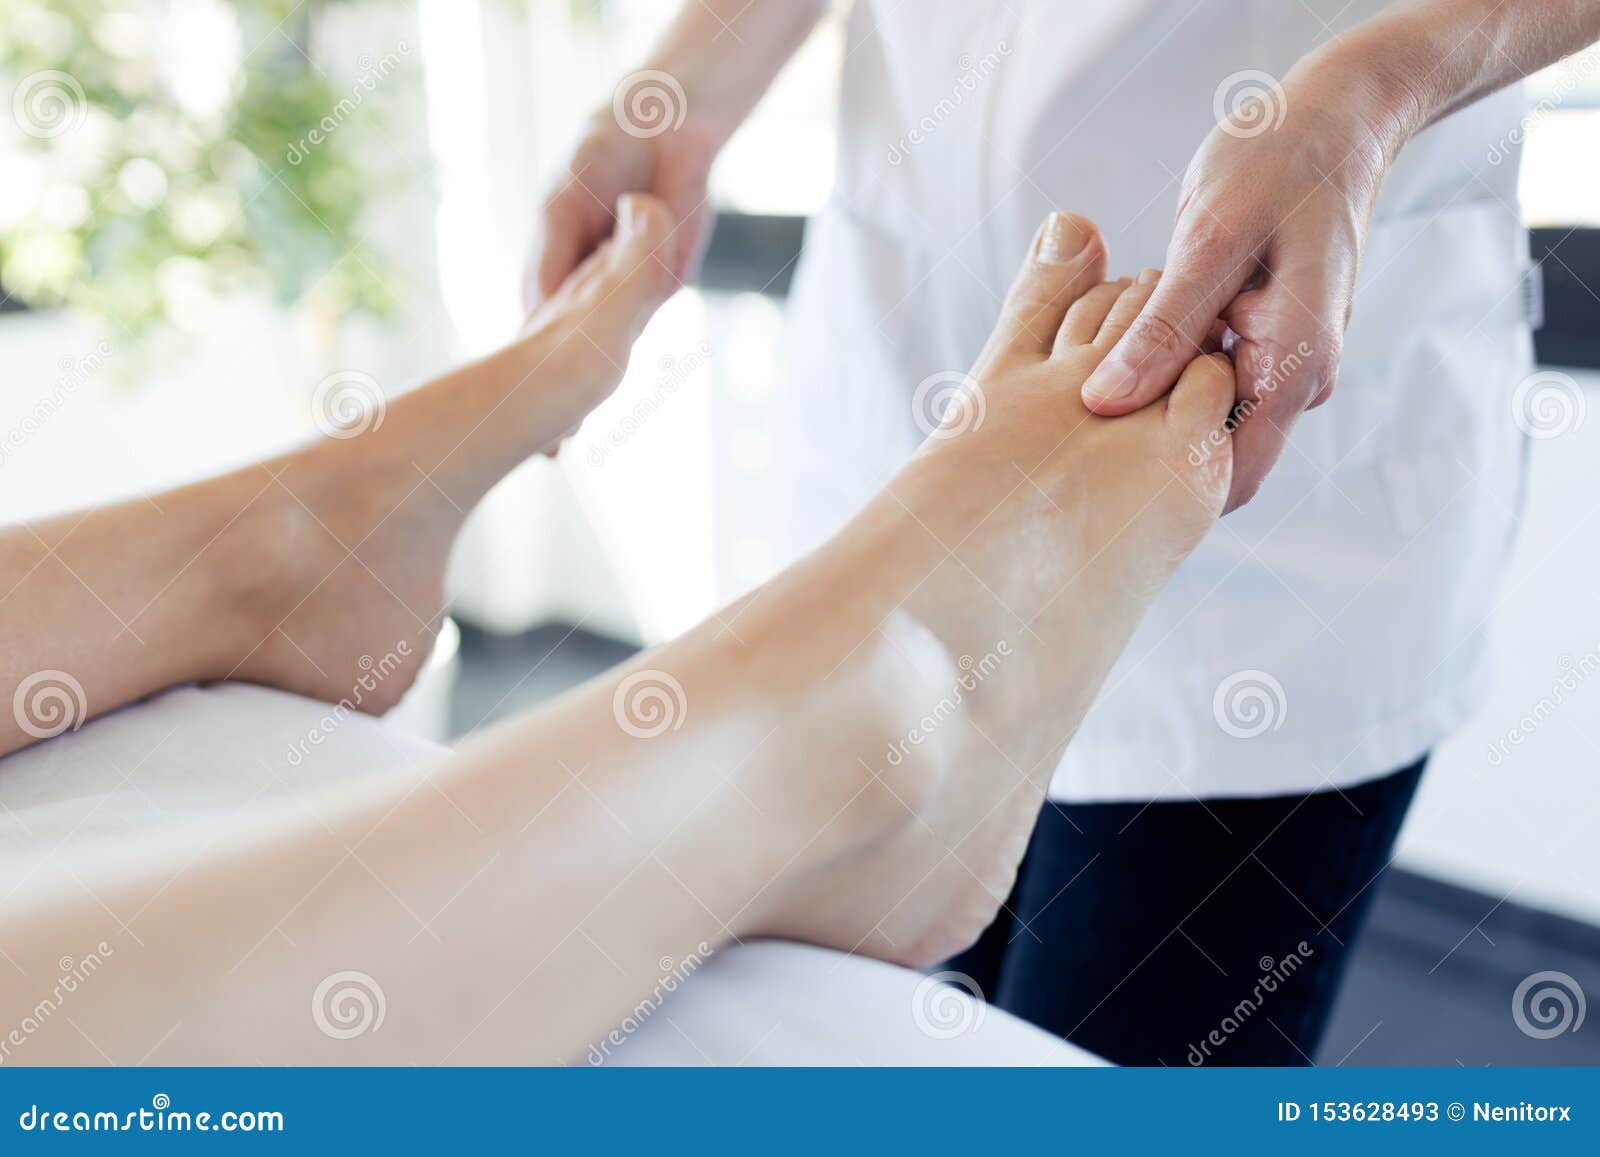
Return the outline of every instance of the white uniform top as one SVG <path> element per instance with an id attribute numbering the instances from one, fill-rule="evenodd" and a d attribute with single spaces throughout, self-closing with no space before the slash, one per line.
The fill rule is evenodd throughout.
<path id="1" fill-rule="evenodd" d="M 1369 238 L 1337 389 L 1330 403 L 1304 417 L 1259 497 L 1216 527 L 1152 607 L 1067 752 L 1052 787 L 1056 798 L 1082 801 L 1282 794 L 1353 784 L 1413 762 L 1461 723 L 1485 691 L 1485 632 L 1518 506 L 1522 435 L 1512 416 L 1511 395 L 1532 368 L 1525 285 L 1529 262 L 1515 197 L 1521 92 L 1508 90 L 1453 116 L 1414 139 L 1387 177 Z M 1105 230 L 1114 273 L 1163 265 L 1182 173 L 1234 87 L 1282 75 L 1311 47 L 1384 7 L 1382 0 L 1103 0 L 1066 5 L 1040 0 L 857 0 L 848 31 L 836 194 L 811 227 L 791 300 L 786 386 L 776 433 L 783 491 L 769 498 L 787 520 L 778 554 L 791 558 L 837 527 L 922 440 L 910 399 L 928 375 L 968 368 L 993 325 L 1004 293 L 1040 219 L 1053 207 L 1085 212 Z"/>

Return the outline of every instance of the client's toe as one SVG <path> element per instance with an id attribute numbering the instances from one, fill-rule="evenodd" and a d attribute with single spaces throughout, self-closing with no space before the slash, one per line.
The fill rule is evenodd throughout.
<path id="1" fill-rule="evenodd" d="M 1190 470 L 1189 485 L 1213 518 L 1220 514 L 1229 489 L 1232 465 L 1232 439 L 1227 424 L 1236 396 L 1236 375 L 1231 361 L 1225 354 L 1215 353 L 1197 357 L 1186 367 L 1166 402 L 1166 422 L 1174 446 L 1182 449 L 1184 466 Z"/>
<path id="2" fill-rule="evenodd" d="M 663 202 L 644 194 L 628 194 L 619 199 L 617 228 L 605 256 L 599 288 L 606 306 L 641 323 L 677 288 L 678 282 L 670 264 L 674 229 L 673 217 Z"/>
<path id="3" fill-rule="evenodd" d="M 1114 281 L 1102 283 L 1081 296 L 1070 307 L 1055 339 L 1054 356 L 1062 356 L 1072 351 L 1092 344 L 1112 307 L 1123 293 L 1132 283 L 1128 277 Z"/>
<path id="4" fill-rule="evenodd" d="M 647 194 L 626 194 L 618 199 L 613 235 L 601 243 L 530 316 L 526 326 L 531 330 L 550 325 L 581 326 L 588 345 L 602 349 L 613 367 L 627 360 L 628 349 L 645 323 L 680 284 L 671 266 L 676 224 L 665 203 Z"/>
<path id="5" fill-rule="evenodd" d="M 1106 249 L 1096 225 L 1082 215 L 1054 212 L 1040 226 L 1026 261 L 1010 289 L 1001 316 L 985 353 L 991 357 L 1009 353 L 1040 358 L 1049 354 L 1068 308 L 1105 277 Z"/>
<path id="6" fill-rule="evenodd" d="M 1094 346 L 1103 354 L 1110 350 L 1135 321 L 1155 290 L 1159 275 L 1154 270 L 1145 270 L 1134 283 L 1128 286 L 1111 306 L 1093 341 Z"/>
<path id="7" fill-rule="evenodd" d="M 1208 431 L 1221 429 L 1235 401 L 1236 379 L 1232 362 L 1226 354 L 1213 353 L 1197 357 L 1185 368 L 1171 394 L 1168 404 L 1168 425 L 1184 432 Z"/>

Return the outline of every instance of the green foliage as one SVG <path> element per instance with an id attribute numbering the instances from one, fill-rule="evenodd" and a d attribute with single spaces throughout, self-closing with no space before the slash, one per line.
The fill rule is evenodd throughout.
<path id="1" fill-rule="evenodd" d="M 319 4 L 292 0 L 250 0 L 230 5 L 169 6 L 128 0 L 5 0 L 0 6 L 0 73 L 12 104 L 0 140 L 10 191 L 0 191 L 0 283 L 11 298 L 36 307 L 67 306 L 112 320 L 137 334 L 162 321 L 191 326 L 206 302 L 243 289 L 265 289 L 289 303 L 311 292 L 339 313 L 357 307 L 381 313 L 392 307 L 392 271 L 363 243 L 358 227 L 374 189 L 389 196 L 403 176 L 373 168 L 398 151 L 371 147 L 373 134 L 383 141 L 382 107 L 413 83 L 420 59 L 409 47 L 363 63 L 360 83 L 326 79 L 309 59 Z M 368 137 L 358 168 L 356 149 Z"/>

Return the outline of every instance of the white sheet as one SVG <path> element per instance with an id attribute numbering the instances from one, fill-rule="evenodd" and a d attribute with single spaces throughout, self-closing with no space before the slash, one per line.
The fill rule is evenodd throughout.
<path id="1" fill-rule="evenodd" d="M 177 689 L 0 760 L 0 868 L 9 890 L 24 887 L 31 872 L 112 846 L 127 857 L 161 845 L 177 825 L 197 825 L 217 833 L 234 814 L 273 804 L 311 806 L 309 786 L 365 775 L 423 776 L 445 750 L 360 717 L 288 694 L 244 685 Z M 756 943 L 718 953 L 650 1001 L 584 1058 L 591 1063 L 630 1065 L 940 1065 L 1076 1065 L 1097 1063 L 1091 1056 L 947 985 L 874 961 L 794 944 Z"/>
<path id="2" fill-rule="evenodd" d="M 811 946 L 764 941 L 735 947 L 718 954 L 629 1033 L 630 1021 L 591 1048 L 587 1062 L 629 1066 L 729 1065 L 948 1066 L 1084 1066 L 1104 1063 L 1082 1050 L 980 1001 L 954 985 L 882 962 Z"/>

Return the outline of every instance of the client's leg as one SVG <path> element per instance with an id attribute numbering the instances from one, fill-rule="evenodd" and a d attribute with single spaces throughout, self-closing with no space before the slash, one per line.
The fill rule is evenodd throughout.
<path id="1" fill-rule="evenodd" d="M 1194 360 L 1167 400 L 1121 421 L 1102 421 L 1071 398 L 1071 384 L 1089 375 L 1150 295 L 1152 275 L 1099 287 L 1098 237 L 1084 221 L 1057 217 L 1055 251 L 1080 252 L 1065 264 L 1029 263 L 1013 288 L 1005 316 L 973 371 L 967 403 L 953 403 L 946 429 L 972 428 L 957 436 L 933 438 L 840 539 L 869 542 L 871 565 L 886 577 L 897 609 L 935 627 L 958 668 L 939 694 L 923 701 L 889 743 L 862 755 L 864 768 L 882 774 L 932 740 L 939 762 L 924 753 L 922 801 L 892 838 L 789 884 L 797 900 L 769 927 L 784 934 L 920 965 L 941 960 L 975 940 L 1006 896 L 1060 755 L 1148 604 L 1219 514 L 1231 470 L 1231 446 L 1220 430 L 1230 406 L 1231 364 L 1219 354 Z"/>
<path id="2" fill-rule="evenodd" d="M 637 331 L 676 284 L 653 254 L 671 232 L 665 210 L 647 199 L 625 199 L 618 236 L 599 251 L 532 317 L 519 340 L 495 354 L 410 392 L 339 433 L 276 459 L 162 495 L 0 530 L 0 605 L 4 606 L 5 644 L 0 650 L 0 689 L 16 708 L 0 714 L 0 755 L 176 683 L 230 678 L 264 683 L 337 702 L 370 677 L 362 656 L 396 655 L 381 685 L 360 697 L 363 710 L 385 711 L 409 685 L 430 647 L 441 614 L 444 559 L 467 511 L 513 467 L 560 438 L 616 386 Z"/>
<path id="3" fill-rule="evenodd" d="M 264 816 L 223 842 L 209 831 L 138 872 L 86 864 L 0 906 L 5 951 L 30 976 L 75 944 L 120 936 L 114 965 L 74 995 L 73 1021 L 115 1059 L 310 1061 L 557 1060 L 574 1055 L 708 946 L 763 933 L 794 936 L 914 962 L 932 961 L 972 938 L 1008 888 L 1056 756 L 1150 598 L 1219 513 L 1229 483 L 1226 439 L 1194 466 L 1189 447 L 1212 440 L 1234 396 L 1225 360 L 1200 359 L 1166 401 L 1113 421 L 1086 414 L 1076 390 L 1110 343 L 1096 336 L 1110 302 L 1085 292 L 1103 276 L 1101 243 L 1084 221 L 1058 216 L 1047 223 L 966 390 L 970 430 L 957 434 L 958 415 L 841 534 L 751 602 L 735 636 L 710 623 L 536 712 L 475 737 L 418 792 L 380 781 L 315 802 L 316 824 L 294 814 Z M 318 982 L 345 968 L 379 977 L 387 999 L 382 1033 L 331 1040 L 305 1011 Z M 94 1057 L 75 1027 L 53 1019 L 28 1043 L 34 1060 Z M 127 934 L 106 932 L 106 910 L 137 913 Z M 0 995 L 0 1020 L 27 1005 Z"/>

